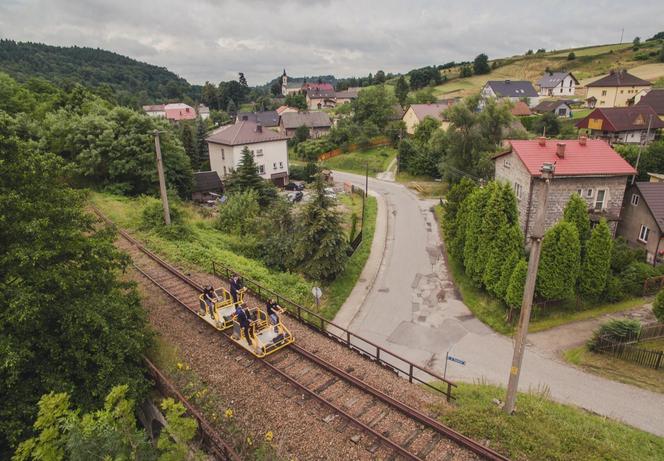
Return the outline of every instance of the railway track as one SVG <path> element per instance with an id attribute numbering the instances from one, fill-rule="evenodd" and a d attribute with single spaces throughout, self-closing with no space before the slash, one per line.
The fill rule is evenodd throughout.
<path id="1" fill-rule="evenodd" d="M 322 419 L 338 432 L 344 432 L 349 425 L 354 425 L 364 433 L 363 445 L 376 459 L 403 459 L 432 461 L 442 459 L 470 459 L 507 460 L 504 456 L 455 431 L 407 404 L 393 398 L 346 371 L 322 359 L 313 351 L 306 350 L 296 343 L 261 360 L 247 354 L 240 364 L 257 375 L 274 389 L 297 399 L 298 403 L 304 404 L 310 402 L 319 406 L 329 415 Z M 118 230 L 124 241 L 118 245 L 131 255 L 135 269 L 159 288 L 174 301 L 198 317 L 198 296 L 202 290 L 202 285 L 150 251 L 124 231 Z M 228 351 L 238 350 L 239 346 L 229 339 L 222 346 Z M 99 212 L 95 210 L 107 223 L 113 224 Z M 210 328 L 211 333 L 220 334 L 217 330 Z M 356 435 L 353 442 L 360 443 Z"/>

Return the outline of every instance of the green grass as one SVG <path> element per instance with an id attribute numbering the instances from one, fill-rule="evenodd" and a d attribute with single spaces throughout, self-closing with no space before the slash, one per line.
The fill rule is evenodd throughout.
<path id="1" fill-rule="evenodd" d="M 128 230 L 148 247 L 169 261 L 189 270 L 204 272 L 212 272 L 212 261 L 221 262 L 248 277 L 306 307 L 314 308 L 311 292 L 312 285 L 302 274 L 279 271 L 268 267 L 259 259 L 241 255 L 247 249 L 246 238 L 221 232 L 214 227 L 214 219 L 202 215 L 195 206 L 184 205 L 191 234 L 186 240 L 169 240 L 152 231 L 141 230 L 141 214 L 144 207 L 155 199 L 147 197 L 131 198 L 96 192 L 90 196 L 92 202 L 105 214 L 121 227 Z M 369 254 L 358 250 L 348 262 L 346 271 L 327 287 L 323 287 L 324 295 L 321 301 L 321 312 L 331 319 L 348 296 Z M 369 198 L 365 223 L 365 239 L 360 248 L 370 248 L 373 231 L 375 227 L 376 203 L 375 199 Z"/>
<path id="2" fill-rule="evenodd" d="M 644 341 L 639 343 L 638 345 L 640 348 L 657 351 L 664 351 L 664 338 L 659 338 L 659 339 Z M 663 382 L 664 380 L 664 375 L 663 377 Z"/>
<path id="3" fill-rule="evenodd" d="M 563 356 L 566 361 L 581 368 L 585 371 L 608 379 L 635 386 L 655 392 L 664 393 L 664 370 L 656 370 L 644 367 L 628 361 L 622 360 L 607 354 L 599 354 L 589 351 L 585 345 L 570 349 L 564 352 Z M 664 340 L 660 340 L 659 350 L 664 350 Z M 639 347 L 646 347 L 646 343 L 639 343 Z"/>
<path id="4" fill-rule="evenodd" d="M 612 51 L 625 50 L 631 47 L 633 45 L 630 43 L 624 43 L 622 44 L 614 44 L 595 46 L 586 47 L 574 49 L 563 50 L 549 55 L 549 57 L 562 57 L 567 58 L 570 51 L 574 52 L 576 57 L 597 56 L 603 54 L 608 53 Z"/>
<path id="5" fill-rule="evenodd" d="M 359 151 L 342 154 L 319 163 L 322 167 L 331 169 L 359 174 L 365 174 L 367 161 L 369 166 L 369 174 L 373 176 L 386 170 L 393 159 L 396 158 L 396 150 L 390 147 L 384 146 L 369 149 L 365 151 Z"/>
<path id="6" fill-rule="evenodd" d="M 576 120 L 584 118 L 594 109 L 572 109 L 572 120 Z"/>
<path id="7" fill-rule="evenodd" d="M 660 460 L 664 458 L 664 439 L 613 420 L 586 412 L 580 408 L 551 401 L 545 392 L 537 393 L 518 393 L 516 414 L 507 416 L 492 400 L 505 400 L 504 388 L 485 384 L 460 384 L 455 393 L 457 400 L 455 406 L 439 405 L 435 408 L 441 421 L 467 436 L 480 441 L 490 440 L 490 447 L 514 460 L 545 460 L 549 461 L 588 460 L 613 460 L 617 461 L 646 460 Z"/>
<path id="8" fill-rule="evenodd" d="M 432 177 L 422 176 L 415 176 L 405 172 L 399 172 L 396 176 L 396 181 L 403 184 L 417 192 L 420 197 L 425 198 L 436 198 L 443 197 L 446 193 L 449 187 L 448 183 L 441 181 L 435 181 Z"/>
<path id="9" fill-rule="evenodd" d="M 543 307 L 534 306 L 528 331 L 532 333 L 549 329 L 569 323 L 597 317 L 606 314 L 632 309 L 642 306 L 647 300 L 643 298 L 632 298 L 616 303 L 606 303 L 598 304 L 581 301 L 577 307 L 575 301 Z M 506 310 L 504 303 L 475 285 L 471 279 L 467 276 L 460 262 L 448 254 L 448 265 L 454 281 L 460 292 L 464 303 L 476 317 L 496 331 L 503 334 L 510 335 L 514 334 L 514 326 L 507 321 Z M 437 219 L 441 222 L 442 208 L 437 204 L 435 211 Z M 518 317 L 518 311 L 514 317 Z"/>

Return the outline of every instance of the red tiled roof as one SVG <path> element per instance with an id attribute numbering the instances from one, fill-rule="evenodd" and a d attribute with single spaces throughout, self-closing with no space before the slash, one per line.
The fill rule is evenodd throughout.
<path id="1" fill-rule="evenodd" d="M 197 116 L 196 111 L 190 106 L 186 104 L 182 103 L 173 103 L 169 104 L 166 104 L 165 107 L 166 118 L 170 120 L 188 120 L 195 119 Z"/>
<path id="2" fill-rule="evenodd" d="M 509 140 L 511 147 L 508 151 L 494 156 L 494 159 L 511 152 L 515 153 L 522 161 L 532 176 L 540 176 L 540 169 L 543 163 L 556 163 L 555 176 L 590 176 L 599 175 L 614 176 L 631 175 L 636 173 L 633 167 L 627 162 L 603 140 L 587 140 L 585 146 L 581 145 L 579 140 L 559 140 L 547 139 L 545 145 L 541 146 L 538 140 Z M 564 158 L 557 157 L 557 143 L 565 143 L 565 153 Z"/>
<path id="3" fill-rule="evenodd" d="M 302 90 L 316 90 L 329 91 L 333 92 L 334 88 L 332 84 L 328 83 L 304 83 L 302 86 Z"/>
<path id="4" fill-rule="evenodd" d="M 289 137 L 263 127 L 259 132 L 255 122 L 247 121 L 241 121 L 232 125 L 228 125 L 219 129 L 214 131 L 206 140 L 213 143 L 227 145 L 239 145 L 263 142 L 287 140 Z"/>

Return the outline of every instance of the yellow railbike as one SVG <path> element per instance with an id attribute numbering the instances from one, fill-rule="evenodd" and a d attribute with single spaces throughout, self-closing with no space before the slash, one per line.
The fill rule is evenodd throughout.
<path id="1" fill-rule="evenodd" d="M 234 303 L 231 294 L 224 288 L 219 288 L 214 291 L 217 298 L 213 308 L 210 308 L 204 299 L 204 294 L 199 295 L 199 308 L 198 315 L 205 321 L 221 331 L 228 329 L 233 325 L 233 317 L 235 314 L 235 305 L 244 303 L 244 295 L 246 288 L 239 290 L 237 295 L 238 299 L 237 303 Z"/>
<path id="2" fill-rule="evenodd" d="M 244 329 L 240 325 L 235 315 L 233 318 L 233 334 L 230 338 L 258 358 L 262 358 L 294 342 L 294 338 L 291 333 L 282 322 L 284 308 L 278 307 L 273 310 L 279 314 L 275 319 L 271 319 L 264 310 L 254 307 L 242 307 L 248 315 L 250 325 L 248 329 L 251 341 L 251 345 L 247 342 Z"/>

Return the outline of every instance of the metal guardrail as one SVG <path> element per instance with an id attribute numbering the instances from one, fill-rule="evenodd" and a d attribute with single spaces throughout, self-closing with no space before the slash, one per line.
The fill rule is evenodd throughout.
<path id="1" fill-rule="evenodd" d="M 329 336 L 353 350 L 391 369 L 398 374 L 407 377 L 410 383 L 417 382 L 445 395 L 448 401 L 455 398 L 452 394 L 452 387 L 456 387 L 455 383 L 400 356 L 367 339 L 352 332 L 338 325 L 322 316 L 249 278 L 221 263 L 212 261 L 212 271 L 215 276 L 229 280 L 233 274 L 239 275 L 243 280 L 245 286 L 262 300 L 274 298 L 280 306 L 284 307 L 289 314 L 301 322 L 316 330 Z M 431 381 L 440 381 L 446 385 L 445 391 L 431 384 Z"/>
<path id="2" fill-rule="evenodd" d="M 224 441 L 220 438 L 210 424 L 200 412 L 180 393 L 172 382 L 148 359 L 144 357 L 144 360 L 149 371 L 155 382 L 156 387 L 164 395 L 172 396 L 182 403 L 189 413 L 198 423 L 202 441 L 208 453 L 214 456 L 215 459 L 226 461 L 241 461 L 241 457 Z"/>

